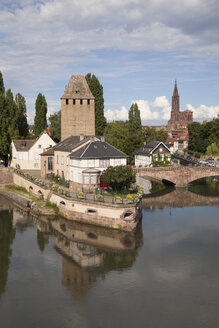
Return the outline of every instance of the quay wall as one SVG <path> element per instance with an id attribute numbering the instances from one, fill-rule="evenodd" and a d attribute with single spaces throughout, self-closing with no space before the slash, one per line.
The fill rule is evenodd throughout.
<path id="1" fill-rule="evenodd" d="M 9 169 L 7 168 L 1 168 L 0 171 L 0 185 L 9 185 L 13 184 L 13 172 L 9 171 Z"/>
<path id="2" fill-rule="evenodd" d="M 81 222 L 117 229 L 128 231 L 135 229 L 142 216 L 142 208 L 141 199 L 138 203 L 126 204 L 110 204 L 112 203 L 94 201 L 83 199 L 75 199 L 64 196 L 51 191 L 48 187 L 42 187 L 15 172 L 13 174 L 13 183 L 18 186 L 25 188 L 29 192 L 34 195 L 57 205 L 58 206 L 60 215 L 69 220 Z"/>

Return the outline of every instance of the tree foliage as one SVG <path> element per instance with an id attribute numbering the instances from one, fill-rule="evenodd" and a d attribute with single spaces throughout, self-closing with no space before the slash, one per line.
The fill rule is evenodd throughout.
<path id="1" fill-rule="evenodd" d="M 111 167 L 111 166 L 106 169 L 103 173 L 103 179 L 104 183 L 109 185 L 114 191 L 120 191 L 130 187 L 133 182 L 134 184 L 135 180 L 135 175 L 133 171 L 130 167 L 121 165 L 119 166 Z"/>
<path id="2" fill-rule="evenodd" d="M 126 145 L 126 140 L 128 136 L 128 123 L 123 121 L 113 121 L 115 122 L 107 123 L 107 125 L 104 134 L 110 144 L 112 145 L 123 152 L 125 152 L 127 148 Z"/>
<path id="3" fill-rule="evenodd" d="M 156 129 L 152 127 L 153 128 L 148 127 L 143 129 L 144 141 L 147 143 L 151 141 L 159 141 L 166 142 L 168 135 L 167 131 L 165 129 L 161 129 L 157 131 L 156 130 Z"/>
<path id="4" fill-rule="evenodd" d="M 34 129 L 33 129 L 35 137 L 38 137 L 47 127 L 47 120 L 46 116 L 47 112 L 47 103 L 45 97 L 45 96 L 40 93 L 39 93 L 36 100 L 35 105 L 35 112 L 34 125 Z"/>
<path id="5" fill-rule="evenodd" d="M 1 130 L 0 137 L 0 157 L 4 162 L 5 166 L 9 165 L 8 164 L 8 156 L 10 153 L 10 148 L 11 140 L 9 132 L 9 116 L 8 109 L 6 105 L 6 102 L 4 94 L 0 93 L 0 132 Z"/>
<path id="6" fill-rule="evenodd" d="M 28 134 L 29 130 L 29 126 L 27 122 L 27 117 L 26 102 L 25 98 L 19 93 L 15 96 L 15 101 L 17 108 L 17 116 L 16 114 L 18 128 L 19 136 L 22 137 L 26 138 Z"/>
<path id="7" fill-rule="evenodd" d="M 104 104 L 103 91 L 103 87 L 100 83 L 98 79 L 94 74 L 88 73 L 85 77 L 86 79 L 91 92 L 95 98 L 95 134 L 98 135 L 102 135 L 104 134 L 104 130 L 106 126 L 106 119 L 104 116 Z"/>
<path id="8" fill-rule="evenodd" d="M 204 121 L 202 124 L 198 122 L 194 122 L 188 125 L 189 138 L 189 142 L 188 149 L 189 150 L 202 153 L 206 153 L 206 151 L 210 152 L 210 148 L 209 146 L 215 143 L 218 144 L 219 142 L 219 118 L 217 118 L 210 121 Z"/>
<path id="9" fill-rule="evenodd" d="M 52 139 L 56 142 L 59 142 L 61 139 L 61 111 L 60 111 L 51 115 L 50 114 L 49 120 L 51 124 L 50 125 L 50 130 Z"/>
<path id="10" fill-rule="evenodd" d="M 5 90 L 3 78 L 1 71 L 0 72 L 0 93 L 5 94 Z"/>

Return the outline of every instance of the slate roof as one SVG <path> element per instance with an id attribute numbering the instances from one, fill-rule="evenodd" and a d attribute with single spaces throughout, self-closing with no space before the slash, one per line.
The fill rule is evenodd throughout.
<path id="1" fill-rule="evenodd" d="M 54 150 L 70 152 L 76 147 L 82 144 L 90 139 L 90 136 L 84 136 L 84 139 L 80 140 L 81 138 L 81 136 L 71 136 L 61 141 L 56 145 L 53 148 Z"/>
<path id="2" fill-rule="evenodd" d="M 153 141 L 148 143 L 147 144 L 142 146 L 142 147 L 135 151 L 135 154 L 138 155 L 148 155 L 152 153 L 159 145 L 159 144 L 163 144 L 169 151 L 169 149 L 163 142 L 157 141 Z"/>
<path id="3" fill-rule="evenodd" d="M 34 144 L 37 140 L 35 139 L 36 140 L 31 139 L 27 139 L 19 140 L 13 139 L 12 141 L 14 144 L 17 151 L 29 151 L 29 150 Z"/>
<path id="4" fill-rule="evenodd" d="M 80 75 L 72 75 L 68 84 L 61 99 L 63 98 L 66 99 L 90 99 L 94 99 L 94 97 L 90 90 L 85 77 Z"/>
<path id="5" fill-rule="evenodd" d="M 89 159 L 110 158 L 126 158 L 129 156 L 104 141 L 92 141 L 88 144 L 87 144 L 69 155 L 70 158 L 85 159 Z"/>

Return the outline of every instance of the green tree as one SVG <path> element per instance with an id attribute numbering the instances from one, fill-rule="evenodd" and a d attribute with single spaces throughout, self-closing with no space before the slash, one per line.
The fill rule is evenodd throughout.
<path id="1" fill-rule="evenodd" d="M 126 140 L 128 136 L 128 123 L 123 121 L 113 121 L 115 122 L 108 123 L 105 129 L 104 134 L 107 139 L 108 142 L 113 146 L 123 152 L 127 149 L 126 144 Z"/>
<path id="2" fill-rule="evenodd" d="M 129 133 L 135 133 L 137 131 L 141 131 L 142 128 L 141 123 L 140 110 L 138 109 L 138 105 L 135 103 L 131 105 L 129 112 L 129 118 L 128 123 L 129 129 Z"/>
<path id="3" fill-rule="evenodd" d="M 11 140 L 9 132 L 9 115 L 8 111 L 4 94 L 0 93 L 0 132 L 1 130 L 0 137 L 0 157 L 4 162 L 5 166 L 9 165 L 8 164 L 8 155 L 10 154 L 10 150 Z"/>
<path id="4" fill-rule="evenodd" d="M 8 114 L 8 118 L 10 123 L 8 126 L 8 130 L 11 139 L 15 139 L 19 138 L 18 122 L 17 117 L 18 116 L 18 112 L 16 104 L 14 100 L 13 94 L 11 90 L 12 89 L 8 89 L 6 93 L 5 98 Z"/>
<path id="5" fill-rule="evenodd" d="M 104 130 L 106 126 L 106 119 L 104 116 L 104 104 L 103 91 L 103 87 L 100 83 L 98 79 L 94 74 L 88 73 L 85 77 L 86 79 L 91 92 L 95 98 L 95 134 L 98 135 L 102 135 L 104 134 Z"/>
<path id="6" fill-rule="evenodd" d="M 61 111 L 60 111 L 51 115 L 50 114 L 49 120 L 51 124 L 50 125 L 50 130 L 52 139 L 56 142 L 59 142 L 61 139 Z"/>
<path id="7" fill-rule="evenodd" d="M 5 90 L 3 78 L 1 71 L 0 72 L 0 93 L 5 94 Z"/>
<path id="8" fill-rule="evenodd" d="M 134 184 L 135 180 L 135 175 L 133 171 L 130 167 L 121 165 L 119 166 L 111 167 L 111 166 L 106 169 L 103 173 L 103 179 L 104 183 L 109 185 L 115 191 L 119 191 L 124 190 L 130 187 L 133 182 Z"/>
<path id="9" fill-rule="evenodd" d="M 126 147 L 125 148 L 125 153 L 129 155 L 129 159 L 130 163 L 133 160 L 134 156 L 134 152 L 143 145 L 144 139 L 144 138 L 142 130 L 140 114 L 140 111 L 137 104 L 132 104 L 129 111 L 128 130 L 128 135 L 125 142 Z"/>
<path id="10" fill-rule="evenodd" d="M 46 117 L 47 111 L 47 103 L 45 97 L 45 96 L 40 93 L 39 93 L 36 100 L 35 106 L 35 110 L 34 127 L 34 133 L 35 137 L 38 137 L 42 131 L 43 132 L 47 127 L 47 121 Z"/>
<path id="11" fill-rule="evenodd" d="M 25 98 L 19 93 L 18 93 L 15 98 L 15 102 L 17 107 L 17 124 L 20 138 L 21 137 L 22 137 L 26 138 L 28 134 L 29 130 L 29 126 L 27 122 L 27 117 L 26 102 Z"/>

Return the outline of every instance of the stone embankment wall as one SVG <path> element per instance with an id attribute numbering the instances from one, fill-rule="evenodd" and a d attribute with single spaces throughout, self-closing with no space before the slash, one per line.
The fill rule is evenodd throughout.
<path id="1" fill-rule="evenodd" d="M 142 215 L 142 210 L 141 201 L 136 205 L 130 204 L 124 205 L 101 203 L 88 202 L 85 200 L 69 200 L 62 197 L 58 195 L 53 193 L 51 196 L 50 201 L 58 205 L 61 214 L 66 218 L 82 222 L 94 224 L 103 226 L 107 227 L 116 228 L 127 230 L 133 230 L 137 225 Z"/>
<path id="2" fill-rule="evenodd" d="M 13 184 L 13 172 L 9 171 L 9 169 L 7 168 L 1 168 L 0 171 L 0 185 L 8 185 Z"/>
<path id="3" fill-rule="evenodd" d="M 120 229 L 129 231 L 133 230 L 141 219 L 142 215 L 142 207 L 140 200 L 138 204 L 111 204 L 102 202 L 90 201 L 83 199 L 74 199 L 59 195 L 45 188 L 39 186 L 33 182 L 22 176 L 14 172 L 14 184 L 18 186 L 23 187 L 28 191 L 33 194 L 39 197 L 42 196 L 44 200 L 47 200 L 55 204 L 59 207 L 59 211 L 62 216 L 68 219 L 97 225 L 116 229 Z"/>
<path id="4" fill-rule="evenodd" d="M 28 192 L 32 193 L 37 196 L 40 197 L 41 197 L 45 200 L 47 200 L 48 196 L 50 192 L 50 190 L 48 189 L 44 189 L 43 187 L 39 186 L 25 178 L 25 177 L 19 175 L 15 173 L 14 174 L 14 184 L 21 187 L 25 188 Z"/>

